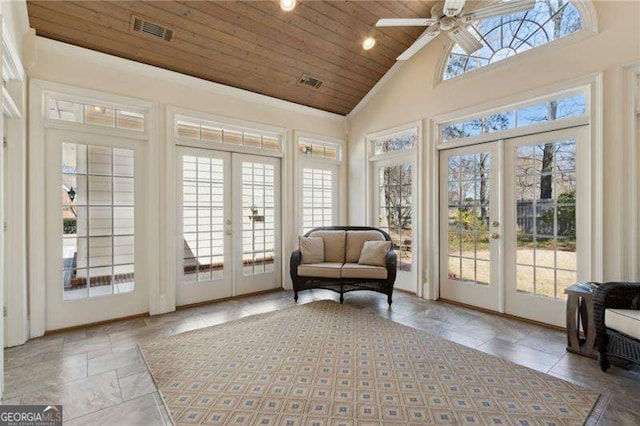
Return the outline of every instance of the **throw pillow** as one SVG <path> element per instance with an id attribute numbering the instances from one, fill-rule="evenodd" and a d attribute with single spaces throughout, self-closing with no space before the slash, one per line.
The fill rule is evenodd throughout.
<path id="1" fill-rule="evenodd" d="M 324 263 L 324 242 L 322 238 L 318 237 L 299 237 L 299 245 L 301 253 L 301 264 L 318 263 Z"/>
<path id="2" fill-rule="evenodd" d="M 379 266 L 383 267 L 386 266 L 386 260 L 387 254 L 391 246 L 391 241 L 365 241 L 363 246 L 358 263 L 362 265 Z"/>

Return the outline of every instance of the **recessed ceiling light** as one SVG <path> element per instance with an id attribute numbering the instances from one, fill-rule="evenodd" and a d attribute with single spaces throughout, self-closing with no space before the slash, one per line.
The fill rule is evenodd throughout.
<path id="1" fill-rule="evenodd" d="M 296 0 L 280 0 L 280 6 L 283 11 L 291 11 L 295 8 L 296 4 Z"/>
<path id="2" fill-rule="evenodd" d="M 372 49 L 375 45 L 376 44 L 376 40 L 372 37 L 369 37 L 365 39 L 362 46 L 364 50 L 368 50 Z"/>

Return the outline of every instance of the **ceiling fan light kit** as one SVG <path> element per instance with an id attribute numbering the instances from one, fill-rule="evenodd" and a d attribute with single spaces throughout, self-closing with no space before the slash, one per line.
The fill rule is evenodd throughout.
<path id="1" fill-rule="evenodd" d="M 445 31 L 469 56 L 484 47 L 481 42 L 467 29 L 467 25 L 475 21 L 496 16 L 525 12 L 535 7 L 536 0 L 504 0 L 500 2 L 478 7 L 469 11 L 465 10 L 466 0 L 447 0 L 434 4 L 430 18 L 418 18 L 406 19 L 398 18 L 377 20 L 376 27 L 410 26 L 427 26 L 427 30 L 404 52 L 398 56 L 396 60 L 406 60 L 410 58 L 437 36 L 441 31 Z"/>

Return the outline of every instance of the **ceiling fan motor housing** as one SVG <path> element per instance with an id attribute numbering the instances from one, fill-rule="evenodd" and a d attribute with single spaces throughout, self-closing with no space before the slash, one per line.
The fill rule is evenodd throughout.
<path id="1" fill-rule="evenodd" d="M 453 17 L 446 16 L 440 19 L 440 29 L 446 31 L 448 31 L 452 29 L 456 26 L 457 19 Z"/>

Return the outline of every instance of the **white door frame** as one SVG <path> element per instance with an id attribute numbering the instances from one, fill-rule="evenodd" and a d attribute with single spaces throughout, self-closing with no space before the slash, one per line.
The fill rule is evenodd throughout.
<path id="1" fill-rule="evenodd" d="M 603 255 L 603 234 L 604 230 L 603 211 L 604 148 L 603 123 L 603 73 L 595 73 L 586 76 L 548 86 L 434 117 L 428 122 L 429 138 L 426 159 L 427 168 L 430 172 L 429 176 L 434 179 L 432 199 L 439 200 L 438 170 L 439 166 L 439 151 L 446 148 L 448 144 L 441 144 L 441 126 L 446 123 L 463 120 L 471 116 L 498 111 L 556 93 L 580 89 L 587 95 L 589 132 L 589 142 L 585 148 L 590 175 L 587 183 L 591 189 L 591 200 L 589 214 L 591 240 L 590 269 L 590 281 L 602 281 L 604 264 Z M 433 244 L 433 256 L 429 256 L 426 274 L 428 284 L 426 298 L 437 300 L 440 296 L 439 280 L 440 272 L 439 260 L 441 255 L 437 244 Z M 440 232 L 440 206 L 437 202 L 427 207 L 426 222 L 427 229 Z M 526 134 L 532 131 L 526 127 L 521 131 L 511 132 L 510 137 L 515 137 Z M 555 123 L 556 127 L 562 128 L 563 123 Z M 545 125 L 545 130 L 554 130 L 554 126 L 547 129 Z M 481 137 L 477 142 L 484 142 Z"/>
<path id="2" fill-rule="evenodd" d="M 375 227 L 373 214 L 374 166 L 373 162 L 375 158 L 372 146 L 372 141 L 379 138 L 409 131 L 415 131 L 417 136 L 416 141 L 416 146 L 411 150 L 414 157 L 414 164 L 415 172 L 413 178 L 416 184 L 415 198 L 413 202 L 416 220 L 413 225 L 415 237 L 413 246 L 424 248 L 417 251 L 415 258 L 416 282 L 417 290 L 415 294 L 419 297 L 427 297 L 424 291 L 428 286 L 426 282 L 427 272 L 424 266 L 432 254 L 437 252 L 429 247 L 425 247 L 426 238 L 423 242 L 428 225 L 424 227 L 420 219 L 423 215 L 423 206 L 427 199 L 425 191 L 429 189 L 424 183 L 426 175 L 423 169 L 423 157 L 426 153 L 423 144 L 423 125 L 421 120 L 371 133 L 365 136 L 365 189 L 365 219 L 364 224 Z"/>
<path id="3" fill-rule="evenodd" d="M 149 168 L 146 142 L 118 137 L 90 134 L 75 131 L 48 129 L 46 136 L 46 156 L 47 154 L 45 195 L 46 203 L 46 272 L 48 279 L 46 290 L 46 330 L 54 330 L 145 313 L 149 311 L 149 286 L 152 264 L 146 242 L 150 239 L 148 223 L 151 210 L 146 200 L 144 189 L 149 187 L 145 171 Z M 61 216 L 62 198 L 60 194 L 62 173 L 60 168 L 63 143 L 74 143 L 134 150 L 134 206 L 134 242 L 135 286 L 133 291 L 120 294 L 113 294 L 65 301 L 60 280 L 62 263 L 61 248 L 62 237 Z"/>
<path id="4" fill-rule="evenodd" d="M 28 271 L 29 294 L 46 294 L 46 208 L 45 173 L 47 162 L 45 152 L 47 131 L 51 129 L 70 130 L 89 135 L 124 137 L 144 141 L 148 145 L 146 156 L 150 164 L 159 164 L 160 148 L 157 143 L 158 135 L 156 122 L 157 107 L 154 103 L 133 98 L 36 79 L 30 79 L 29 84 L 28 195 Z M 145 112 L 145 132 L 129 131 L 51 120 L 47 116 L 46 100 L 50 96 L 119 108 L 125 107 Z M 46 297 L 30 297 L 29 302 L 30 311 L 29 326 L 29 338 L 43 336 L 47 327 L 46 320 Z M 150 256 L 160 257 L 160 243 L 158 239 L 160 224 L 160 208 L 151 208 L 147 222 L 148 238 L 146 242 Z M 146 170 L 141 170 L 138 176 L 145 175 L 148 183 L 144 203 L 150 206 L 159 206 L 159 192 L 161 171 L 149 166 Z M 149 270 L 149 312 L 159 313 L 158 296 L 161 281 L 156 268 Z"/>
<path id="5" fill-rule="evenodd" d="M 187 117 L 195 120 L 222 123 L 228 123 L 233 126 L 266 131 L 279 134 L 281 139 L 281 151 L 242 149 L 242 154 L 253 154 L 265 157 L 273 157 L 282 159 L 280 166 L 281 173 L 288 173 L 290 167 L 287 162 L 285 156 L 290 154 L 289 149 L 291 134 L 286 128 L 245 121 L 173 106 L 167 106 L 164 116 L 167 145 L 165 149 L 164 170 L 160 177 L 164 189 L 163 198 L 164 213 L 160 236 L 162 257 L 167 260 L 161 269 L 162 282 L 159 288 L 159 297 L 163 312 L 175 311 L 176 305 L 176 277 L 178 276 L 176 254 L 179 247 L 176 246 L 176 237 L 181 231 L 178 227 L 178 220 L 176 207 L 178 194 L 175 183 L 177 179 L 176 161 L 177 151 L 179 146 L 234 152 L 231 148 L 221 148 L 219 144 L 193 139 L 182 138 L 177 135 L 176 123 L 177 117 Z M 289 244 L 290 229 L 284 226 L 285 215 L 281 214 L 283 222 L 280 227 L 280 243 L 279 254 L 282 260 L 286 258 L 293 249 Z M 281 203 L 289 203 L 289 186 L 285 185 L 285 179 L 280 179 Z M 286 272 L 282 266 L 287 263 L 283 260 L 280 265 L 283 286 L 285 282 Z"/>

